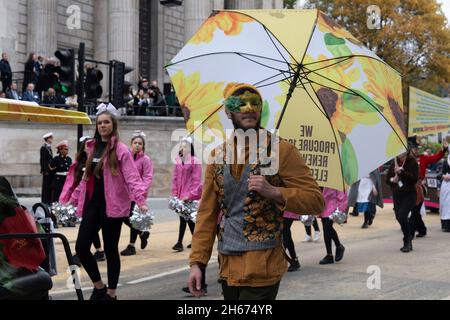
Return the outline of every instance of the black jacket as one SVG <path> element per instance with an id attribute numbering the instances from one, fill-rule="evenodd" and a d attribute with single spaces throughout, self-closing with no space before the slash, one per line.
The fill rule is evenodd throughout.
<path id="1" fill-rule="evenodd" d="M 418 181 L 419 172 L 419 168 L 416 159 L 408 155 L 403 166 L 404 170 L 399 174 L 400 181 L 401 181 L 403 185 L 400 189 L 399 184 L 395 183 L 391 183 L 390 179 L 394 177 L 395 175 L 394 169 L 395 165 L 395 161 L 393 161 L 388 171 L 386 178 L 386 182 L 391 188 L 393 193 L 397 193 L 416 192 L 415 186 Z"/>
<path id="2" fill-rule="evenodd" d="M 51 147 L 46 147 L 48 146 L 44 144 L 41 148 L 40 151 L 40 158 L 41 174 L 47 174 L 51 173 L 50 170 L 49 165 L 50 165 L 53 158 L 53 153 L 51 149 Z"/>

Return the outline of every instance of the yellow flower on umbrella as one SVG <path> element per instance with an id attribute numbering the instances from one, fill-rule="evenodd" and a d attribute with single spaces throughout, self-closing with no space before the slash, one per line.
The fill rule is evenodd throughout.
<path id="1" fill-rule="evenodd" d="M 366 90 L 373 95 L 373 99 L 377 105 L 381 106 L 381 110 L 390 124 L 394 125 L 394 129 L 400 134 L 406 132 L 403 109 L 402 87 L 399 75 L 391 71 L 389 67 L 384 65 L 383 66 L 386 70 L 386 72 L 380 72 L 380 62 L 372 59 L 359 59 L 364 71 L 364 72 L 369 80 L 364 85 L 365 90 Z"/>
<path id="2" fill-rule="evenodd" d="M 229 12 L 220 12 L 210 16 L 210 18 L 204 23 L 200 29 L 189 42 L 190 44 L 210 43 L 212 40 L 215 32 L 218 27 L 221 30 L 228 36 L 233 36 L 237 35 L 241 33 L 243 28 L 243 23 L 253 22 L 254 20 L 250 17 L 239 13 Z"/>
<path id="3" fill-rule="evenodd" d="M 348 40 L 360 46 L 363 44 L 357 39 L 349 32 L 337 24 L 331 19 L 323 13 L 324 12 L 319 11 L 318 19 L 317 21 L 317 25 L 319 28 L 319 30 L 325 33 L 330 33 L 339 38 L 343 38 Z"/>
<path id="4" fill-rule="evenodd" d="M 185 109 L 185 114 L 186 126 L 189 133 L 192 133 L 201 124 L 194 121 L 208 118 L 207 123 L 202 126 L 206 128 L 220 130 L 222 133 L 223 129 L 217 109 L 221 106 L 222 95 L 224 86 L 224 82 L 209 82 L 201 84 L 200 79 L 200 73 L 196 72 L 186 77 L 183 71 L 180 71 L 171 78 L 181 107 Z"/>

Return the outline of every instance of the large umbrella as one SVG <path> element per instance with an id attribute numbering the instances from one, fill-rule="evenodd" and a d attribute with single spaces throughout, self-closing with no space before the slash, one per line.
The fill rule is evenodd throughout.
<path id="1" fill-rule="evenodd" d="M 226 87 L 233 83 L 240 82 L 253 84 L 261 91 L 264 101 L 262 116 L 262 126 L 269 130 L 278 129 L 281 137 L 287 139 L 299 149 L 320 185 L 340 189 L 352 184 L 405 150 L 406 142 L 403 114 L 401 79 L 400 75 L 350 34 L 318 10 L 245 10 L 241 11 L 221 11 L 213 13 L 167 67 L 170 76 L 181 105 L 186 108 L 187 128 L 191 135 L 201 131 L 203 140 L 210 143 L 215 139 L 222 139 L 224 130 L 233 126 L 226 116 L 223 105 L 223 94 Z"/>
<path id="2" fill-rule="evenodd" d="M 0 121 L 34 122 L 52 123 L 71 124 L 83 124 L 87 125 L 92 123 L 89 117 L 86 113 L 40 106 L 36 103 L 5 99 L 0 98 Z"/>

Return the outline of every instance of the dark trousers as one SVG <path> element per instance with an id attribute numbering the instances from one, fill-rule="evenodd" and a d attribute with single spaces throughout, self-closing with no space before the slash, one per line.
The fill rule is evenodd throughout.
<path id="1" fill-rule="evenodd" d="M 224 300 L 275 300 L 277 296 L 279 288 L 280 282 L 274 285 L 265 287 L 244 287 L 228 286 L 226 281 L 222 281 L 222 285 Z"/>
<path id="2" fill-rule="evenodd" d="M 97 263 L 90 250 L 92 244 L 100 229 L 102 230 L 105 254 L 107 261 L 108 285 L 109 289 L 116 289 L 119 279 L 121 264 L 118 246 L 120 237 L 123 218 L 108 218 L 106 215 L 106 204 L 97 204 L 90 202 L 84 212 L 83 218 L 80 227 L 76 244 L 76 251 L 82 264 L 89 276 L 92 282 L 97 282 L 101 280 L 101 276 L 98 267 Z"/>
<path id="3" fill-rule="evenodd" d="M 317 218 L 314 218 L 313 224 L 312 224 L 315 231 L 318 232 L 320 231 L 319 226 L 317 220 Z M 306 226 L 305 224 L 305 228 L 307 235 L 311 236 L 312 232 L 311 231 L 311 226 Z"/>
<path id="4" fill-rule="evenodd" d="M 294 244 L 292 237 L 291 230 L 290 230 L 294 220 L 292 219 L 284 218 L 283 231 L 283 238 L 284 248 L 288 250 L 290 258 L 294 261 L 297 257 Z"/>
<path id="5" fill-rule="evenodd" d="M 411 224 L 408 218 L 409 213 L 414 209 L 416 200 L 416 193 L 414 190 L 413 192 L 403 193 L 393 193 L 394 209 L 397 221 L 399 222 L 403 235 L 403 240 L 406 241 L 411 235 Z"/>
<path id="6" fill-rule="evenodd" d="M 339 247 L 341 244 L 338 237 L 337 233 L 333 227 L 333 220 L 332 220 L 328 218 L 322 218 L 323 231 L 325 244 L 327 253 L 328 255 L 332 255 L 332 241 L 334 241 L 336 247 Z"/>
<path id="7" fill-rule="evenodd" d="M 423 234 L 423 235 L 427 234 L 427 229 L 422 218 L 422 216 L 420 213 L 421 208 L 423 204 L 423 202 L 421 202 L 421 203 L 413 208 L 411 216 L 411 234 L 413 237 L 416 230 L 419 234 Z"/>
<path id="8" fill-rule="evenodd" d="M 180 217 L 178 218 L 180 219 L 179 234 L 178 243 L 182 243 L 185 233 L 187 224 L 188 225 L 191 232 L 191 234 L 193 234 L 195 229 L 195 224 L 194 222 L 190 220 L 186 221 L 184 218 Z"/>
<path id="9" fill-rule="evenodd" d="M 43 175 L 42 185 L 41 198 L 41 202 L 46 204 L 51 205 L 52 203 L 52 175 Z"/>

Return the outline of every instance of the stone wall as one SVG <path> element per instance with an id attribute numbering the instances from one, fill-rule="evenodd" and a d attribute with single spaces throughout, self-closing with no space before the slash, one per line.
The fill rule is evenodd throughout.
<path id="1" fill-rule="evenodd" d="M 75 158 L 77 130 L 76 126 L 70 126 L 51 124 L 0 122 L 0 174 L 7 177 L 19 194 L 34 195 L 40 194 L 41 181 L 39 159 L 39 150 L 43 143 L 42 136 L 49 131 L 53 132 L 55 136 L 54 146 L 60 141 L 66 139 L 70 142 L 70 157 Z M 170 159 L 171 150 L 177 144 L 171 142 L 172 132 L 177 129 L 181 129 L 185 126 L 183 120 L 179 118 L 128 117 L 120 120 L 120 130 L 121 140 L 127 145 L 131 139 L 132 133 L 136 130 L 144 130 L 147 136 L 147 153 L 153 161 L 155 174 L 149 197 L 164 197 L 170 195 L 171 185 L 172 163 Z M 83 133 L 93 135 L 93 126 L 85 126 Z"/>

